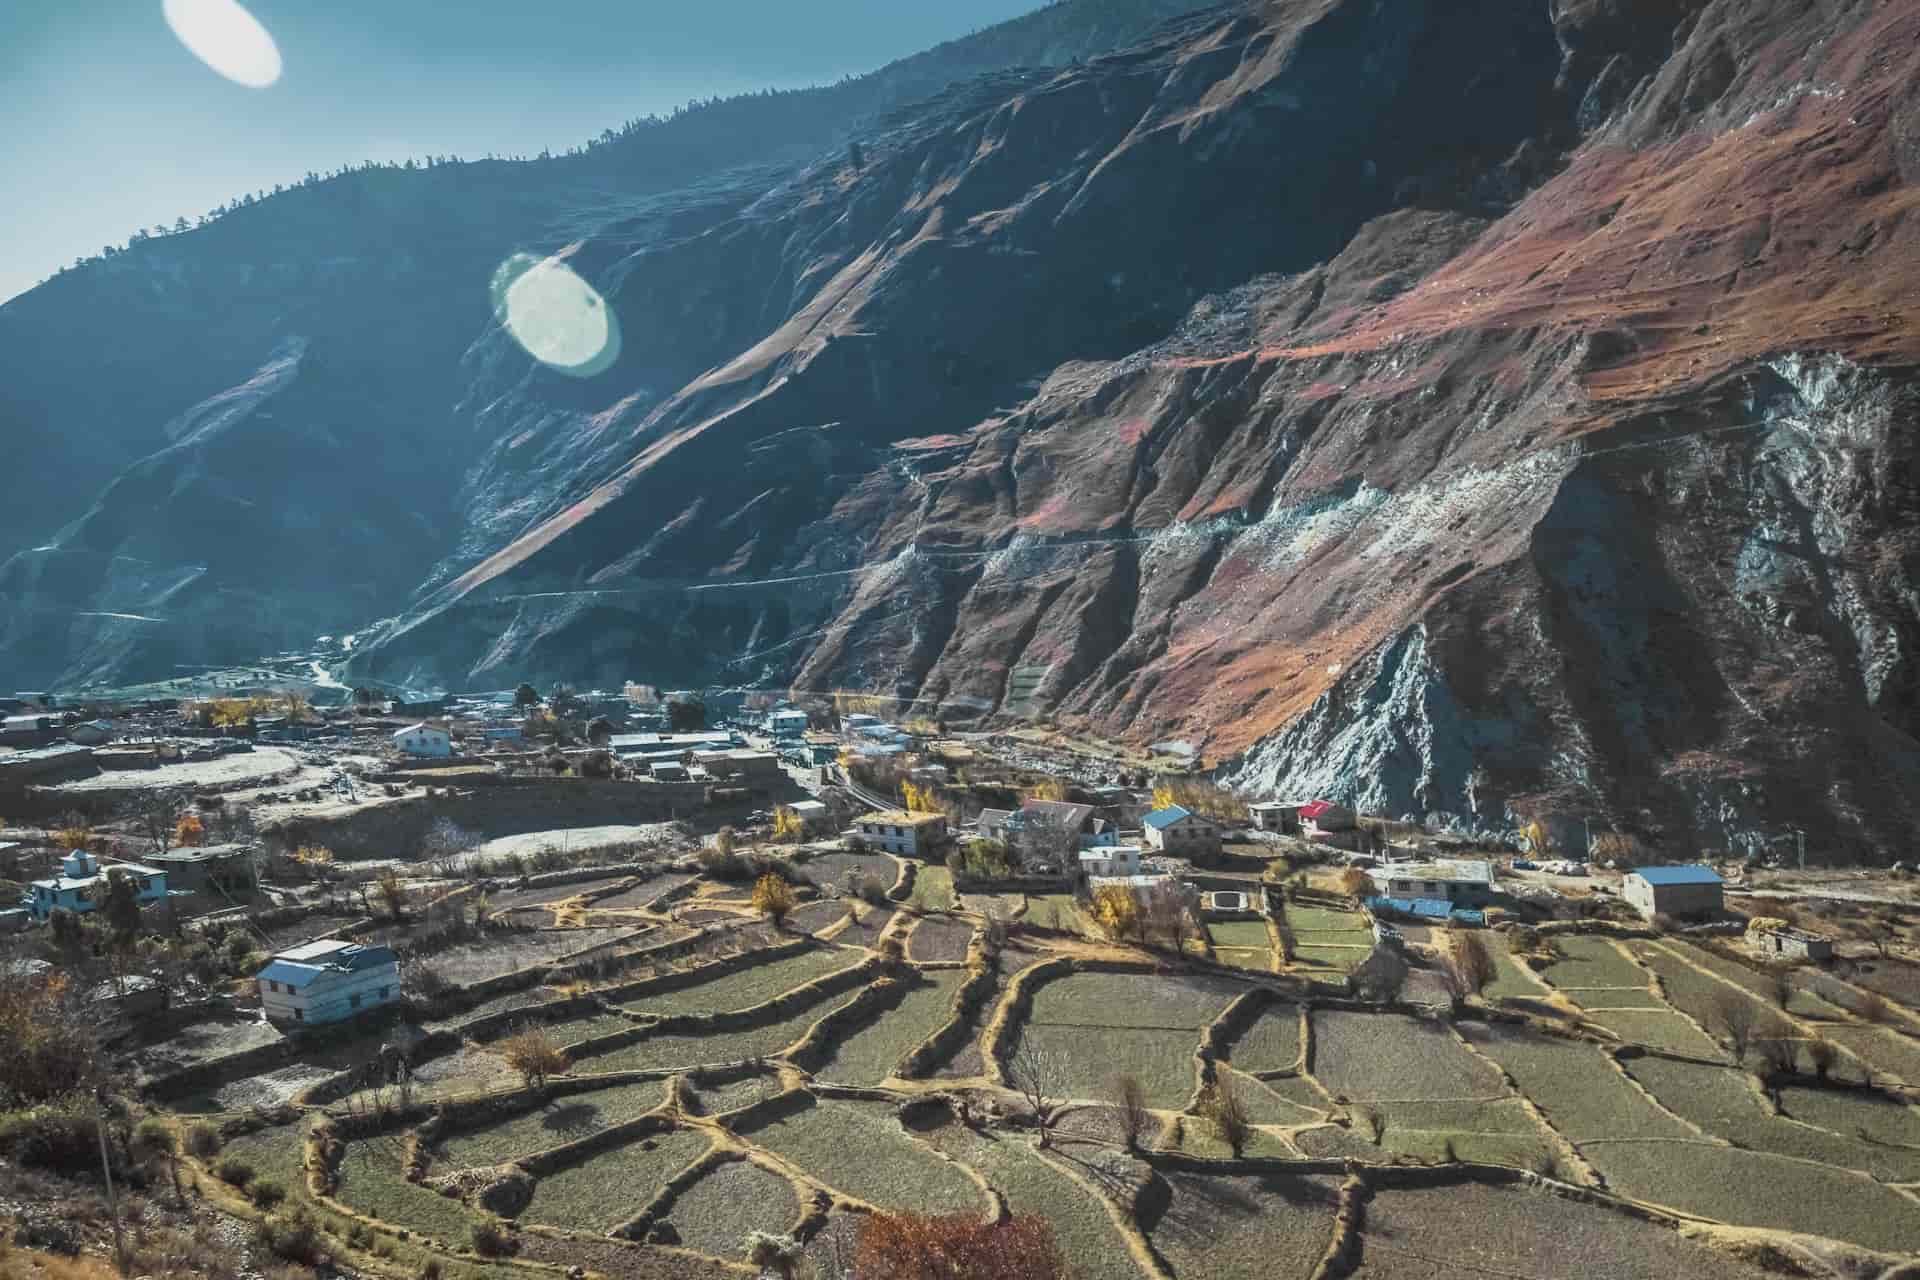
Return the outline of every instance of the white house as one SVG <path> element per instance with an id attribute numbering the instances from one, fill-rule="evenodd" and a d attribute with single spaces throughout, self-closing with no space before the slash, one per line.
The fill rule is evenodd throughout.
<path id="1" fill-rule="evenodd" d="M 1180 806 L 1174 805 L 1147 813 L 1142 820 L 1145 837 L 1149 846 L 1156 850 L 1170 855 L 1191 858 L 1204 858 L 1217 855 L 1220 851 L 1220 835 L 1218 827 L 1211 821 Z"/>
<path id="2" fill-rule="evenodd" d="M 452 755 L 451 739 L 447 730 L 422 722 L 397 731 L 392 736 L 394 747 L 403 754 L 420 757 L 446 758 Z"/>
<path id="3" fill-rule="evenodd" d="M 869 845 L 891 853 L 912 856 L 924 856 L 931 850 L 947 842 L 948 834 L 945 814 L 911 813 L 900 809 L 866 814 L 855 820 L 855 830 Z"/>
<path id="4" fill-rule="evenodd" d="M 399 999 L 400 985 L 397 958 L 389 946 L 366 946 L 342 940 L 322 940 L 277 953 L 256 976 L 266 1017 L 275 1024 L 310 1025 L 336 1022 Z"/>
<path id="5" fill-rule="evenodd" d="M 1682 918 L 1708 917 L 1720 914 L 1724 909 L 1723 880 L 1712 868 L 1702 865 L 1640 867 L 1623 877 L 1621 892 L 1622 899 L 1648 919 L 1658 914 Z"/>
<path id="6" fill-rule="evenodd" d="M 133 879 L 137 901 L 143 906 L 165 900 L 167 893 L 167 877 L 164 871 L 140 864 L 122 863 L 103 870 L 95 856 L 84 850 L 75 850 L 63 859 L 59 877 L 32 881 L 23 902 L 34 920 L 45 922 L 56 908 L 82 914 L 96 910 L 105 899 L 109 875 L 121 872 Z"/>
<path id="7" fill-rule="evenodd" d="M 1114 846 L 1082 850 L 1078 856 L 1079 866 L 1082 872 L 1090 877 L 1128 877 L 1140 875 L 1142 852 L 1138 846 Z"/>

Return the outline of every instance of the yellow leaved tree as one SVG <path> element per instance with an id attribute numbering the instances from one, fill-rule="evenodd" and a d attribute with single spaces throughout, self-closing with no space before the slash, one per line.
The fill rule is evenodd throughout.
<path id="1" fill-rule="evenodd" d="M 782 805 L 775 808 L 773 837 L 774 841 L 798 841 L 804 835 L 804 822 L 792 808 Z"/>
<path id="2" fill-rule="evenodd" d="M 1107 885 L 1097 889 L 1092 898 L 1091 913 L 1096 924 L 1107 937 L 1118 940 L 1139 935 L 1142 915 L 1139 901 L 1131 891 L 1116 885 Z"/>

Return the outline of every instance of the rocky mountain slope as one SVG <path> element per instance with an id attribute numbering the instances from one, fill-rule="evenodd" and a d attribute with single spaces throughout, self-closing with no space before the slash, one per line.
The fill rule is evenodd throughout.
<path id="1" fill-rule="evenodd" d="M 620 358 L 585 379 L 542 368 L 496 323 L 463 353 L 446 433 L 471 465 L 449 483 L 434 565 L 412 603 L 355 658 L 358 675 L 491 688 L 524 676 L 584 681 L 745 679 L 882 690 L 950 715 L 1029 710 L 1136 740 L 1187 739 L 1242 784 L 1497 828 L 1534 816 L 1640 832 L 1671 852 L 1755 844 L 1800 823 L 1829 855 L 1893 858 L 1920 813 L 1915 359 L 1920 356 L 1920 1 L 1543 0 L 1522 4 L 1276 0 L 1196 13 L 1112 58 L 967 81 L 759 183 L 620 211 L 563 251 L 619 318 Z"/>
<path id="2" fill-rule="evenodd" d="M 586 234 L 628 250 L 693 235 L 741 209 L 824 146 L 840 149 L 856 123 L 969 78 L 1018 65 L 1064 65 L 1126 45 L 1198 0 L 1069 0 L 829 87 L 716 101 L 607 132 L 595 146 L 563 157 L 361 169 L 247 204 L 194 231 L 145 240 L 60 275 L 0 308 L 0 432 L 20 477 L 0 511 L 0 668 L 24 685 L 141 680 L 177 674 L 176 666 L 242 662 L 402 608 L 433 562 L 455 548 L 463 470 L 483 448 L 456 412 L 471 383 L 462 357 L 492 321 L 486 282 L 516 252 L 548 253 Z M 207 414 L 250 416 L 252 425 L 213 447 L 177 448 L 182 423 Z M 324 436 L 342 465 L 319 467 L 314 442 Z M 278 389 L 297 349 L 298 394 Z"/>

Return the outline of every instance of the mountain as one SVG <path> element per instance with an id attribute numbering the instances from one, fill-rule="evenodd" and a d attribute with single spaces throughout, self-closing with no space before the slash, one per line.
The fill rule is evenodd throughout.
<path id="1" fill-rule="evenodd" d="M 951 717 L 1031 711 L 1105 735 L 1190 741 L 1234 783 L 1490 829 L 1533 819 L 1633 831 L 1674 852 L 1754 845 L 1799 824 L 1827 856 L 1891 860 L 1915 822 L 1920 786 L 1920 524 L 1913 436 L 1920 352 L 1920 0 L 1561 0 L 1511 4 L 1276 0 L 1185 15 L 1113 55 L 1020 70 L 1013 59 L 916 101 L 889 101 L 830 146 L 676 181 L 537 248 L 593 286 L 622 338 L 617 357 L 583 377 L 541 365 L 484 313 L 466 332 L 425 456 L 458 458 L 424 519 L 418 591 L 355 653 L 356 676 L 497 689 L 520 678 L 774 681 L 886 691 Z M 316 337 L 301 364 L 328 378 Z"/>
<path id="2" fill-rule="evenodd" d="M 965 79 L 1015 65 L 1061 65 L 1128 44 L 1197 0 L 1069 0 L 831 86 L 713 101 L 607 132 L 597 144 L 564 157 L 358 169 L 238 206 L 195 231 L 142 240 L 60 275 L 0 307 L 0 432 L 23 483 L 0 508 L 0 667 L 27 684 L 113 683 L 175 675 L 177 664 L 227 664 L 313 641 L 314 633 L 400 610 L 430 564 L 455 548 L 464 454 L 478 451 L 453 409 L 467 393 L 466 349 L 494 322 L 486 284 L 516 253 L 546 254 L 584 236 L 686 237 L 737 211 L 824 146 L 841 147 L 857 122 Z M 200 499 L 190 488 L 155 499 L 154 476 L 181 465 L 169 424 L 232 401 L 253 404 L 259 377 L 292 347 L 301 349 L 301 403 L 317 406 L 321 381 L 359 399 L 350 473 L 302 472 L 296 479 L 328 491 L 290 509 L 271 470 L 226 469 L 220 501 L 253 514 L 241 540 L 175 538 L 166 529 Z M 352 565 L 359 529 L 390 536 L 377 565 Z M 404 511 L 389 510 L 396 487 L 375 476 L 405 481 Z M 339 418 L 293 424 L 295 433 L 341 426 Z"/>

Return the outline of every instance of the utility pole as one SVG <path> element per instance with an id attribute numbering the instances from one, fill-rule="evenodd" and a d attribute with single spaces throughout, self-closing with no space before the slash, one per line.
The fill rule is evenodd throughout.
<path id="1" fill-rule="evenodd" d="M 117 1209 L 117 1198 L 111 1170 L 104 1105 L 105 1086 L 97 1086 L 94 1093 L 96 1128 L 100 1149 L 103 1175 L 114 1234 L 116 1267 L 121 1275 L 126 1275 L 127 1267 L 122 1226 Z"/>

